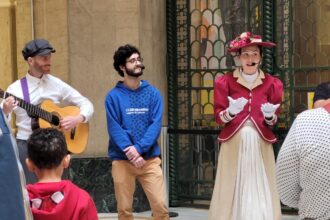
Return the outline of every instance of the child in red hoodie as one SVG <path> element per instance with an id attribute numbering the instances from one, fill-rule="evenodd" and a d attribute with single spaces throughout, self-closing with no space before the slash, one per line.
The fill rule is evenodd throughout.
<path id="1" fill-rule="evenodd" d="M 97 212 L 94 202 L 87 192 L 77 186 L 68 180 L 62 180 L 61 177 L 64 169 L 69 166 L 70 158 L 70 154 L 68 154 L 66 142 L 63 133 L 53 128 L 48 128 L 44 129 L 39 129 L 33 132 L 28 141 L 28 158 L 25 160 L 30 171 L 35 173 L 38 179 L 37 183 L 27 185 L 34 220 L 94 220 L 98 219 Z"/>

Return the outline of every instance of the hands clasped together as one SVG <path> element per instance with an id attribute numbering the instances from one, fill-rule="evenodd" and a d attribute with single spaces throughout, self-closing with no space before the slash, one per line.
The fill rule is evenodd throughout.
<path id="1" fill-rule="evenodd" d="M 146 162 L 140 154 L 139 154 L 134 146 L 128 146 L 128 147 L 124 149 L 124 151 L 128 159 L 135 167 L 140 168 L 146 163 Z"/>
<path id="2" fill-rule="evenodd" d="M 229 96 L 228 95 L 229 105 L 228 110 L 230 114 L 231 115 L 235 115 L 241 112 L 244 108 L 248 101 L 246 98 L 242 97 L 241 97 L 237 99 L 236 100 Z M 270 119 L 268 118 L 273 118 L 275 115 L 276 110 L 279 108 L 280 104 L 273 104 L 268 102 L 261 105 L 261 111 L 263 114 L 265 118 Z"/>

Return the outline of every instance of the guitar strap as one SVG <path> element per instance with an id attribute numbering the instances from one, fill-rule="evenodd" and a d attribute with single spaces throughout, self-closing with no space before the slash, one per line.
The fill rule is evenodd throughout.
<path id="1" fill-rule="evenodd" d="M 28 86 L 26 77 L 23 77 L 20 81 L 23 93 L 24 101 L 28 103 L 30 103 L 30 98 L 28 90 Z M 38 118 L 36 116 L 30 115 L 28 112 L 29 117 L 31 117 L 31 129 L 34 130 L 39 128 Z"/>
<path id="2" fill-rule="evenodd" d="M 30 103 L 30 99 L 28 90 L 28 86 L 26 77 L 23 77 L 20 81 L 23 93 L 24 100 L 29 103 Z"/>

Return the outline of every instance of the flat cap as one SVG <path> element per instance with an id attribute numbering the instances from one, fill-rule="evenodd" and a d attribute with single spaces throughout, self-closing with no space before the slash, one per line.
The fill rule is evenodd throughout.
<path id="1" fill-rule="evenodd" d="M 27 43 L 22 51 L 22 54 L 25 60 L 29 59 L 27 58 L 29 57 L 33 57 L 39 55 L 45 55 L 50 53 L 54 53 L 56 52 L 55 50 L 50 44 L 47 40 L 43 39 L 36 39 Z"/>

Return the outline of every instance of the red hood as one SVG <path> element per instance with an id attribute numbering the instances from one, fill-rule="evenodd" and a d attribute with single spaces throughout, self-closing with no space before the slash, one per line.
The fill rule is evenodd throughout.
<path id="1" fill-rule="evenodd" d="M 64 180 L 60 182 L 38 183 L 32 184 L 27 185 L 27 186 L 29 193 L 30 199 L 48 196 L 52 195 L 54 192 L 58 191 L 62 191 L 62 192 L 67 189 L 65 188 L 70 186 L 72 183 L 70 181 Z"/>
<path id="2" fill-rule="evenodd" d="M 35 220 L 43 219 L 52 220 L 63 220 L 68 219 L 72 220 L 93 219 L 97 219 L 97 212 L 94 204 L 87 192 L 79 188 L 70 181 L 68 180 L 64 180 L 60 182 L 42 183 L 31 184 L 27 185 L 30 201 L 34 199 L 39 199 L 43 202 L 39 209 L 32 207 L 32 212 Z M 56 192 L 61 192 L 64 198 L 57 204 L 53 202 L 49 198 Z M 86 216 L 86 209 L 91 211 L 89 216 Z"/>

